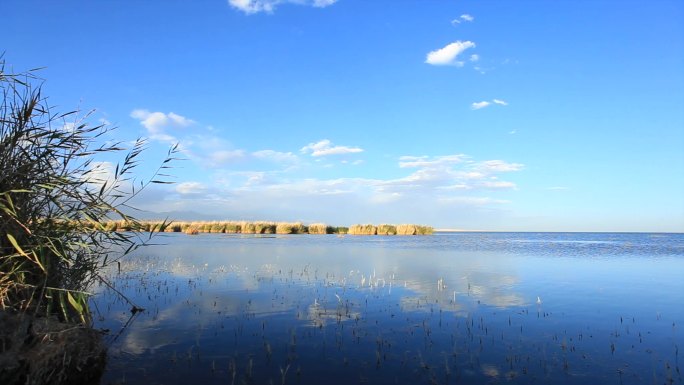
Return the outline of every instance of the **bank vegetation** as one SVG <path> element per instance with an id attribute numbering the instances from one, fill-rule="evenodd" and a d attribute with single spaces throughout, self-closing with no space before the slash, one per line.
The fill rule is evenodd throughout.
<path id="1" fill-rule="evenodd" d="M 300 222 L 244 221 L 183 221 L 173 222 L 169 224 L 161 221 L 140 221 L 136 223 L 121 220 L 105 222 L 106 231 L 117 232 L 137 231 L 150 232 L 158 231 L 184 233 L 192 235 L 203 233 L 241 234 L 335 234 L 342 235 L 346 234 L 353 235 L 429 235 L 434 233 L 433 227 L 413 224 L 402 224 L 398 225 L 384 224 L 377 225 L 369 224 L 356 224 L 349 227 L 339 226 L 331 226 L 324 223 L 314 223 L 307 225 Z"/>

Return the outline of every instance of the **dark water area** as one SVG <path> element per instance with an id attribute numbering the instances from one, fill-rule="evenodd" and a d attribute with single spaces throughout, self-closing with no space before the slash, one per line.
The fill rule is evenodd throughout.
<path id="1" fill-rule="evenodd" d="M 564 384 L 684 384 L 680 351 L 684 346 L 684 234 L 532 233 L 438 233 L 429 237 L 312 235 L 266 236 L 164 234 L 156 240 L 164 244 L 144 248 L 122 261 L 122 270 L 108 272 L 114 287 L 146 310 L 131 317 L 130 306 L 106 286 L 94 287 L 93 308 L 97 327 L 108 329 L 109 358 L 102 384 Z"/>

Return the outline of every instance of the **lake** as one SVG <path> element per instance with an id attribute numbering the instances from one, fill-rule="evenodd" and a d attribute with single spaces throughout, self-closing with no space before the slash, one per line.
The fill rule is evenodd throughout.
<path id="1" fill-rule="evenodd" d="M 105 285 L 94 288 L 92 307 L 96 327 L 108 329 L 109 358 L 102 384 L 498 384 L 683 384 L 679 351 L 684 345 L 684 234 L 534 233 L 439 233 L 429 236 L 364 236 L 304 235 L 245 236 L 220 234 L 187 235 L 174 233 L 159 235 L 156 245 L 143 248 L 122 260 L 120 273 L 115 268 L 107 273 L 114 287 L 146 311 L 131 315 L 131 306 Z"/>

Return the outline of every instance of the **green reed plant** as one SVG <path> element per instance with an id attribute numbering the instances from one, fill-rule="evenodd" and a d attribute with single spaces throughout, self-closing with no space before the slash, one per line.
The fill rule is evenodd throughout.
<path id="1" fill-rule="evenodd" d="M 61 114 L 53 113 L 41 91 L 40 79 L 32 71 L 16 74 L 6 71 L 4 60 L 0 56 L 0 91 L 3 97 L 0 107 L 0 307 L 38 314 L 58 315 L 61 320 L 87 322 L 89 318 L 86 290 L 95 279 L 103 279 L 99 274 L 102 268 L 145 243 L 152 233 L 144 237 L 139 233 L 140 223 L 125 212 L 131 200 L 151 183 L 166 183 L 163 172 L 175 155 L 175 147 L 170 150 L 168 156 L 149 181 L 134 180 L 131 175 L 145 147 L 145 140 L 138 140 L 125 154 L 123 161 L 110 171 L 96 157 L 124 151 L 122 143 L 97 145 L 112 128 L 103 125 L 91 126 L 74 111 Z M 117 219 L 115 231 L 108 219 Z M 164 221 L 159 230 L 167 226 Z"/>

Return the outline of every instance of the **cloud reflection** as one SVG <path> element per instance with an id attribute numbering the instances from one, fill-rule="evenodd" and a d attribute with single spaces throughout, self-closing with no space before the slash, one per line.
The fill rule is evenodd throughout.
<path id="1" fill-rule="evenodd" d="M 151 354 L 182 339 L 191 339 L 209 329 L 219 329 L 257 319 L 278 316 L 316 328 L 363 318 L 367 310 L 359 305 L 362 299 L 376 301 L 380 308 L 397 304 L 402 312 L 426 312 L 438 308 L 442 311 L 464 316 L 475 306 L 511 307 L 525 305 L 524 297 L 513 290 L 519 280 L 501 260 L 479 256 L 475 258 L 458 258 L 448 250 L 438 250 L 395 247 L 391 240 L 353 238 L 349 239 L 325 238 L 309 243 L 313 238 L 250 239 L 232 238 L 216 235 L 199 239 L 181 235 L 168 237 L 168 245 L 154 246 L 125 261 L 122 276 L 111 276 L 121 289 L 148 310 L 123 337 L 120 350 L 128 354 Z M 110 322 L 124 323 L 126 312 L 115 313 Z"/>

